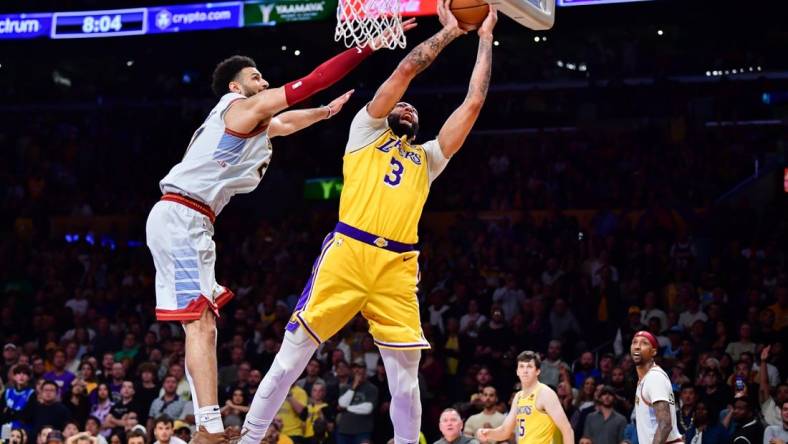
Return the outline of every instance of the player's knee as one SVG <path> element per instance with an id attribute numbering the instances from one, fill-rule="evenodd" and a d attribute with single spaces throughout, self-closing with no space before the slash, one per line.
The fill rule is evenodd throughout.
<path id="1" fill-rule="evenodd" d="M 412 381 L 408 380 L 404 381 L 401 379 L 391 394 L 392 398 L 392 403 L 400 405 L 413 417 L 421 417 L 421 407 L 419 386 L 417 380 Z"/>
<path id="2" fill-rule="evenodd" d="M 216 324 L 214 316 L 212 314 L 209 316 L 204 316 L 196 320 L 184 323 L 184 328 L 187 335 L 200 338 L 201 340 L 214 341 L 217 335 L 216 328 Z"/>

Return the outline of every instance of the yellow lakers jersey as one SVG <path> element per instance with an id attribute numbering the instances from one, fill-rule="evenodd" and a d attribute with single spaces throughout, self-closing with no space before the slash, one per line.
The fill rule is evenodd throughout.
<path id="1" fill-rule="evenodd" d="M 426 152 L 421 145 L 410 145 L 405 137 L 398 137 L 388 128 L 370 144 L 345 154 L 343 161 L 344 184 L 340 199 L 339 220 L 347 224 L 370 233 L 400 242 L 412 244 L 418 241 L 418 225 L 429 191 L 430 184 Z"/>
<path id="2" fill-rule="evenodd" d="M 525 396 L 522 391 L 517 398 L 517 410 L 515 426 L 516 444 L 550 444 L 560 442 L 560 435 L 555 424 L 552 419 L 547 413 L 540 411 L 536 408 L 536 400 L 540 390 L 545 386 L 539 382 L 538 385 L 531 394 Z"/>

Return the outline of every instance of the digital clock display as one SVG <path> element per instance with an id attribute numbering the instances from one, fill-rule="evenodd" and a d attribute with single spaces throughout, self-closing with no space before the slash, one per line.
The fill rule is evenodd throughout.
<path id="1" fill-rule="evenodd" d="M 81 12 L 70 12 L 54 13 L 52 23 L 52 38 L 80 38 L 103 37 L 145 34 L 147 29 L 147 16 L 145 8 L 129 9 Z"/>

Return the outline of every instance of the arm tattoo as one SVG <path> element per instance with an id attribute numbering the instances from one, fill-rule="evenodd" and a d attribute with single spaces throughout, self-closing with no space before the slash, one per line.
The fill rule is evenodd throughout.
<path id="1" fill-rule="evenodd" d="M 442 30 L 417 46 L 406 56 L 403 62 L 412 63 L 416 69 L 416 74 L 420 73 L 430 65 L 441 51 L 453 40 L 458 36 L 454 33 L 442 28 Z"/>
<path id="2" fill-rule="evenodd" d="M 466 99 L 475 99 L 483 101 L 486 97 L 489 87 L 491 72 L 492 44 L 490 39 L 480 39 L 475 66 L 471 78 L 469 89 Z"/>
<path id="3" fill-rule="evenodd" d="M 657 421 L 657 427 L 652 444 L 663 444 L 666 442 L 672 428 L 672 420 L 670 412 L 669 403 L 666 401 L 658 401 L 653 404 Z"/>

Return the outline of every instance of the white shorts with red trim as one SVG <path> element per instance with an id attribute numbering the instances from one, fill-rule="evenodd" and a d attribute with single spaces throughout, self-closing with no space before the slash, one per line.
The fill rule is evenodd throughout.
<path id="1" fill-rule="evenodd" d="M 181 203 L 170 201 L 159 201 L 154 206 L 149 215 L 146 226 L 147 244 L 152 254 L 156 271 L 155 285 L 156 291 L 156 318 L 161 321 L 189 321 L 199 319 L 205 309 L 210 308 L 218 317 L 218 310 L 233 297 L 233 293 L 216 282 L 214 269 L 216 260 L 215 245 L 213 238 L 214 229 L 209 216 Z"/>

